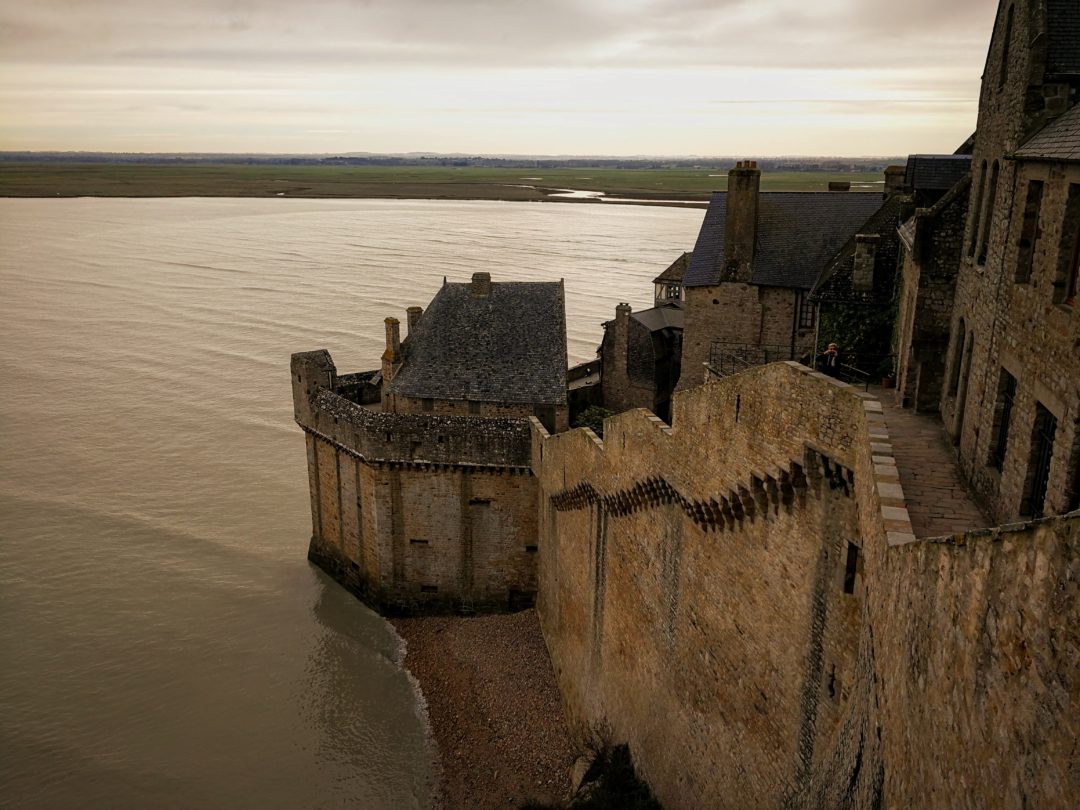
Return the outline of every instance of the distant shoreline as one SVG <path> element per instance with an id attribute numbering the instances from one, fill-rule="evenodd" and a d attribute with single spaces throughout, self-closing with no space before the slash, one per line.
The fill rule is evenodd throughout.
<path id="1" fill-rule="evenodd" d="M 477 200 L 706 208 L 711 193 L 726 188 L 726 177 L 708 169 L 636 169 L 580 168 L 540 169 L 455 167 L 370 167 L 128 164 L 89 164 L 0 162 L 0 197 L 47 199 L 89 197 L 149 198 L 191 197 L 329 199 Z M 875 172 L 774 172 L 762 176 L 763 191 L 825 191 L 830 181 L 847 180 L 855 191 L 877 191 L 883 178 Z M 583 194 L 577 197 L 556 196 L 570 189 Z"/>

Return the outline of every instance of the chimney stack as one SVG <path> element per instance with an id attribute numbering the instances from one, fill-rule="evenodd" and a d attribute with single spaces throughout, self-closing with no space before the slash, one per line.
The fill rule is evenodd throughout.
<path id="1" fill-rule="evenodd" d="M 485 298 L 489 296 L 491 292 L 491 278 L 490 273 L 484 272 L 477 272 L 473 274 L 470 290 L 470 296 L 477 298 Z"/>
<path id="2" fill-rule="evenodd" d="M 382 372 L 384 393 L 387 386 L 392 380 L 402 361 L 400 338 L 400 323 L 398 319 L 389 316 L 385 321 L 386 347 L 382 357 Z"/>
<path id="3" fill-rule="evenodd" d="M 901 193 L 905 190 L 906 180 L 906 166 L 890 166 L 885 169 L 885 178 L 884 197 L 887 198 L 895 194 Z"/>
<path id="4" fill-rule="evenodd" d="M 852 285 L 854 289 L 861 292 L 872 292 L 874 284 L 874 271 L 876 260 L 876 251 L 881 238 L 879 234 L 857 234 L 855 248 Z"/>
<path id="5" fill-rule="evenodd" d="M 750 282 L 755 251 L 761 174 L 756 161 L 740 161 L 729 171 L 726 204 L 725 235 L 725 255 L 726 265 L 723 280 Z"/>
<path id="6" fill-rule="evenodd" d="M 407 323 L 408 335 L 412 336 L 419 325 L 423 311 L 421 307 L 417 306 L 412 306 L 407 308 Z"/>

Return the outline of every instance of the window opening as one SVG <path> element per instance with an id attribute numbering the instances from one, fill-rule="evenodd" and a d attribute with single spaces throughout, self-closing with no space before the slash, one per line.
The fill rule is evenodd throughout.
<path id="1" fill-rule="evenodd" d="M 859 548 L 854 543 L 848 542 L 847 549 L 843 587 L 844 594 L 853 594 L 854 592 L 858 561 Z"/>
<path id="2" fill-rule="evenodd" d="M 1077 295 L 1080 290 L 1080 238 L 1080 184 L 1070 184 L 1062 230 L 1062 238 L 1059 247 L 1057 268 L 1053 285 L 1053 303 L 1075 307 Z"/>
<path id="3" fill-rule="evenodd" d="M 1049 478 L 1050 467 L 1057 427 L 1057 418 L 1040 403 L 1036 403 L 1036 414 L 1033 426 L 1031 448 L 1020 511 L 1021 515 L 1040 519 L 1044 514 L 1044 506 Z"/>
<path id="4" fill-rule="evenodd" d="M 996 160 L 992 168 L 991 175 L 982 223 L 982 234 L 977 262 L 981 265 L 986 263 L 990 232 L 996 201 L 1000 167 Z"/>
<path id="5" fill-rule="evenodd" d="M 993 438 L 990 457 L 990 465 L 999 471 L 1003 471 L 1004 461 L 1007 453 L 1010 423 L 1016 392 L 1016 380 L 1006 369 L 1001 369 L 1001 374 L 999 379 L 998 392 L 994 410 Z"/>
<path id="6" fill-rule="evenodd" d="M 1034 255 L 1034 248 L 1040 233 L 1038 225 L 1044 186 L 1043 181 L 1029 181 L 1028 186 L 1018 247 L 1017 262 L 1015 281 L 1019 283 L 1026 283 L 1030 281 Z"/>

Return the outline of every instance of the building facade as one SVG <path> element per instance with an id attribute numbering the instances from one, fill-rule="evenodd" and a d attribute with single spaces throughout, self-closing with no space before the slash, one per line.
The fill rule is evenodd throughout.
<path id="1" fill-rule="evenodd" d="M 291 366 L 295 419 L 306 434 L 313 529 L 309 557 L 369 604 L 386 614 L 507 610 L 532 604 L 536 589 L 536 482 L 530 470 L 529 416 L 557 431 L 567 429 L 565 322 L 562 283 L 492 283 L 487 273 L 477 273 L 470 284 L 445 284 L 425 311 L 409 308 L 409 336 L 402 342 L 397 319 L 386 319 L 387 340 L 380 371 L 340 375 L 326 350 L 293 355 Z"/>
<path id="2" fill-rule="evenodd" d="M 1000 5 L 982 83 L 978 127 L 974 142 L 972 190 L 961 250 L 941 406 L 943 421 L 957 447 L 961 468 L 989 511 L 1001 521 L 1066 512 L 1080 504 L 1080 308 L 1076 305 L 1077 244 L 1080 239 L 1080 112 L 1075 105 L 1080 87 L 1080 13 L 1072 0 L 1018 0 Z"/>

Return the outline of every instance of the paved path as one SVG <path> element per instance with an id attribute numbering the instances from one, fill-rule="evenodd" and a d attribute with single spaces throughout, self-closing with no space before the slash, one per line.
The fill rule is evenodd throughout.
<path id="1" fill-rule="evenodd" d="M 957 473 L 953 449 L 949 444 L 940 420 L 936 415 L 918 414 L 909 409 L 903 409 L 893 405 L 893 392 L 871 389 L 871 393 L 877 395 L 882 403 L 891 443 L 913 530 L 917 537 L 932 537 L 954 534 L 994 525 L 981 511 L 972 499 Z"/>

